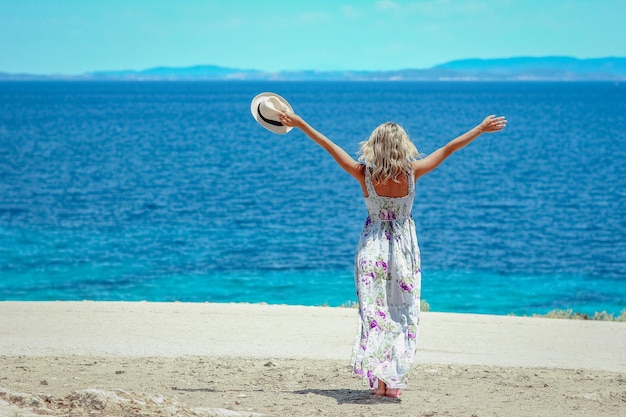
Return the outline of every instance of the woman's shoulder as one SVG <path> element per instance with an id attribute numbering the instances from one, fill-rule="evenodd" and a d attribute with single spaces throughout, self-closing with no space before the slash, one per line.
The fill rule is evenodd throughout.
<path id="1" fill-rule="evenodd" d="M 417 178 L 424 174 L 424 159 L 419 159 L 411 162 L 412 173 L 414 177 L 414 178 L 418 179 Z"/>

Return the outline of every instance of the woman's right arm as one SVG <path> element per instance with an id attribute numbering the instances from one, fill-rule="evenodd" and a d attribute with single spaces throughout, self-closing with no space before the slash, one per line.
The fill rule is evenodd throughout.
<path id="1" fill-rule="evenodd" d="M 357 180 L 361 181 L 364 176 L 362 166 L 359 162 L 352 158 L 348 153 L 310 125 L 298 115 L 291 113 L 284 112 L 278 115 L 282 124 L 286 126 L 291 127 L 297 127 L 310 138 L 328 152 L 342 168 Z"/>

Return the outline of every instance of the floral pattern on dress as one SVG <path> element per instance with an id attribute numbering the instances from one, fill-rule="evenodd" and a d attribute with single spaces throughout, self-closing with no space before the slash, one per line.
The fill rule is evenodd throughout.
<path id="1" fill-rule="evenodd" d="M 414 179 L 409 177 L 409 192 L 407 196 L 398 198 L 378 196 L 372 184 L 370 170 L 366 168 L 366 185 L 369 196 L 365 198 L 368 216 L 361 234 L 355 257 L 355 281 L 359 306 L 359 328 L 352 354 L 352 363 L 354 372 L 375 387 L 379 378 L 390 388 L 406 388 L 408 375 L 415 356 L 419 331 L 420 298 L 421 280 L 420 254 L 415 227 L 411 214 L 415 191 Z"/>

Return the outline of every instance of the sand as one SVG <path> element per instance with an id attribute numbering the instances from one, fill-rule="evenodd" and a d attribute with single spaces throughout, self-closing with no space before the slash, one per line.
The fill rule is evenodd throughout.
<path id="1" fill-rule="evenodd" d="M 47 415 L 80 416 L 257 416 L 607 416 L 626 415 L 626 323 L 424 312 L 422 316 L 418 358 L 412 371 L 410 385 L 399 400 L 371 396 L 361 380 L 350 376 L 349 359 L 357 324 L 355 309 L 342 308 L 231 304 L 80 302 L 0 302 L 0 416 L 36 416 Z"/>

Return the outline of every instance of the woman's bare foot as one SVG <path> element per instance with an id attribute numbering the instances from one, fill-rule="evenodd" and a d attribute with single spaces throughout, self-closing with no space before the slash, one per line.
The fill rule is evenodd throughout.
<path id="1" fill-rule="evenodd" d="M 393 398 L 399 398 L 401 394 L 400 389 L 396 388 L 386 388 L 385 396 Z"/>
<path id="2" fill-rule="evenodd" d="M 382 396 L 386 396 L 387 388 L 385 383 L 379 380 L 378 381 L 378 385 L 377 389 L 372 389 L 371 393 L 373 394 L 371 395 Z"/>

